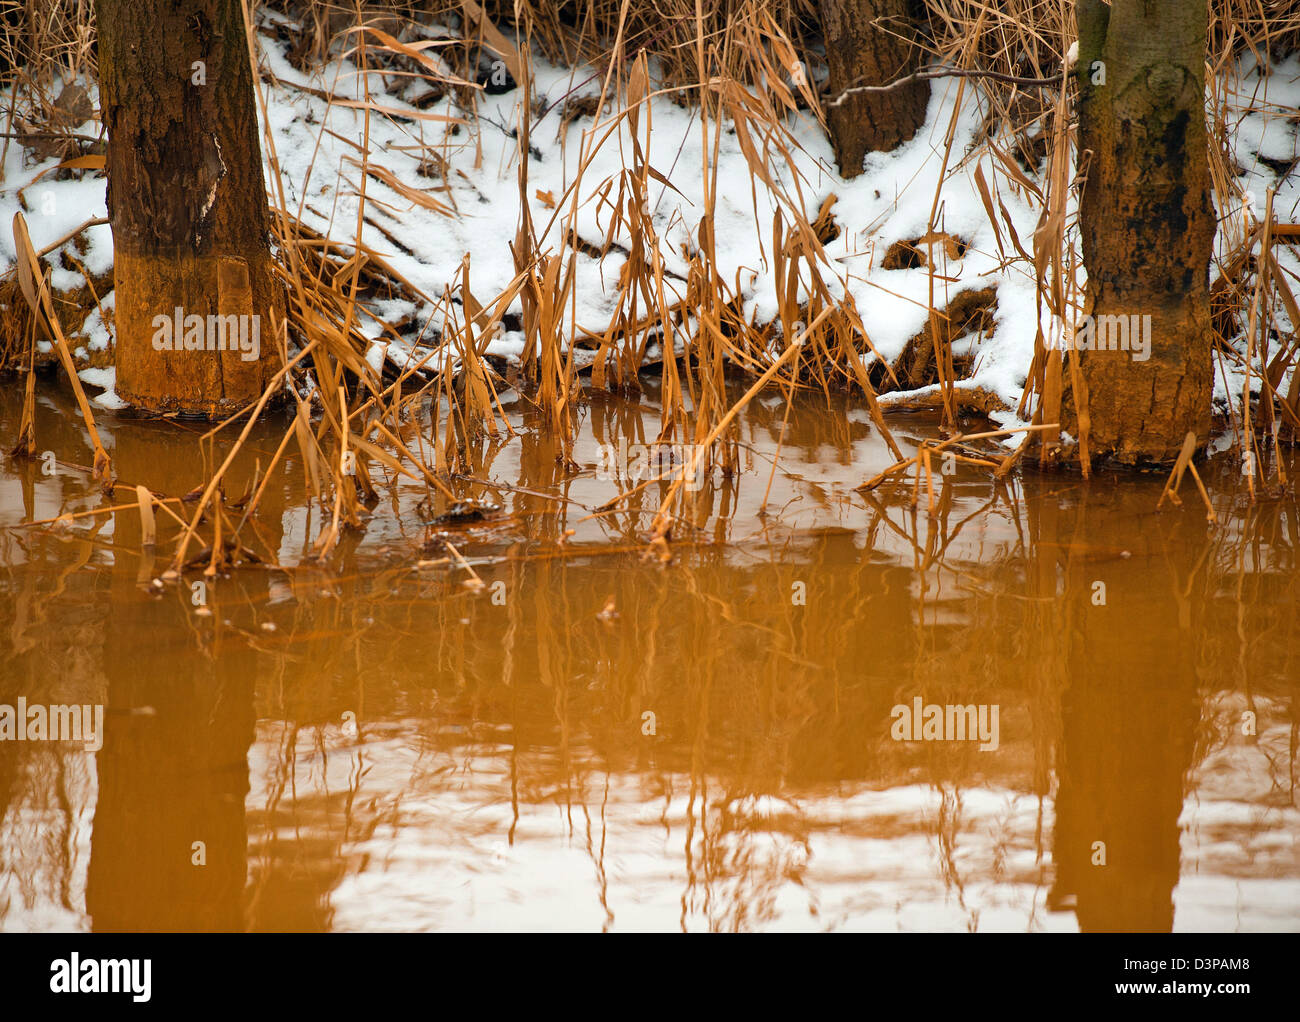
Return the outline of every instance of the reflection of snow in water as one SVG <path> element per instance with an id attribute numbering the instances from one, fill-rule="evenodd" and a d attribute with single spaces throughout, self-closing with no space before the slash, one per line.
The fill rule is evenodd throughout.
<path id="1" fill-rule="evenodd" d="M 68 932 L 89 930 L 85 909 L 86 869 L 90 858 L 94 807 L 99 794 L 94 755 L 65 746 L 27 746 L 23 749 L 32 756 L 26 766 L 26 787 L 0 818 L 0 932 Z"/>
<path id="2" fill-rule="evenodd" d="M 718 787 L 691 801 L 690 777 L 609 776 L 587 769 L 585 794 L 576 781 L 570 806 L 556 793 L 523 792 L 517 820 L 511 808 L 507 747 L 483 744 L 471 752 L 431 753 L 412 725 L 402 725 L 356 748 L 328 740 L 329 757 L 310 754 L 308 738 L 299 739 L 299 809 L 280 822 L 286 842 L 298 826 L 335 836 L 320 849 L 347 862 L 346 874 L 328 893 L 334 927 L 346 930 L 397 929 L 672 929 L 1075 930 L 1074 914 L 1047 912 L 1045 902 L 1052 879 L 1051 850 L 1034 844 L 1039 826 L 1050 844 L 1052 805 L 1027 794 L 992 787 L 962 789 L 957 802 L 922 783 L 880 790 L 847 784 L 785 797 L 752 794 L 727 799 Z M 1295 929 L 1293 905 L 1300 903 L 1300 859 L 1291 836 L 1300 831 L 1300 815 L 1294 808 L 1268 809 L 1245 802 L 1263 778 L 1257 768 L 1234 781 L 1236 796 L 1221 800 L 1211 785 L 1184 803 L 1183 874 L 1175 893 L 1176 929 Z M 254 789 L 249 802 L 251 845 L 268 847 L 256 830 L 279 733 L 264 731 L 252 754 Z M 346 838 L 342 809 L 358 753 L 366 769 Z M 1267 812 L 1267 829 L 1247 830 Z M 1221 829 L 1214 843 L 1203 840 L 1212 828 Z"/>

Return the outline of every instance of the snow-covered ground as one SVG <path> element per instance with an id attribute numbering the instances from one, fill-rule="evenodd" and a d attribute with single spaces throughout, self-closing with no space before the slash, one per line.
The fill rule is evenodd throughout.
<path id="1" fill-rule="evenodd" d="M 372 174 L 367 181 L 363 241 L 425 295 L 435 299 L 457 282 L 468 257 L 471 288 L 480 301 L 504 291 L 516 273 L 509 245 L 519 224 L 518 137 L 521 90 L 477 96 L 477 117 L 468 117 L 449 94 L 422 110 L 408 103 L 430 84 L 372 72 L 364 77 L 346 60 L 305 75 L 293 68 L 268 34 L 261 34 L 264 95 L 287 203 L 307 225 L 346 245 L 357 229 L 360 148 L 368 126 L 370 163 L 455 211 L 449 216 L 415 203 Z M 994 332 L 958 343 L 956 353 L 974 355 L 974 371 L 960 385 L 987 389 L 1014 408 L 1031 361 L 1038 316 L 1033 268 L 1024 258 L 1004 262 L 974 179 L 980 163 L 1025 246 L 1030 245 L 1039 212 L 985 154 L 974 153 L 983 116 L 980 92 L 968 83 L 962 108 L 955 112 L 956 82 L 935 81 L 925 126 L 912 140 L 890 153 L 869 155 L 864 174 L 849 182 L 839 177 L 824 131 L 808 116 L 791 117 L 787 125 L 796 144 L 790 161 L 771 161 L 778 183 L 810 222 L 830 194 L 841 233 L 825 246 L 829 262 L 821 274 L 834 291 L 851 293 L 876 351 L 891 361 L 926 323 L 930 283 L 927 269 L 882 269 L 890 245 L 926 233 L 942 168 L 945 136 L 955 116 L 955 143 L 942 186 L 937 227 L 970 243 L 962 257 L 941 265 L 936 304 L 942 306 L 961 291 L 997 285 Z M 575 221 L 570 225 L 568 191 L 578 174 L 589 115 L 565 120 L 566 101 L 600 94 L 601 78 L 591 67 L 559 68 L 535 58 L 528 197 L 541 251 L 561 252 L 570 226 L 585 240 L 600 247 L 609 231 L 611 210 L 598 200 L 603 187 L 632 161 L 627 124 L 609 134 L 581 175 Z M 1236 111 L 1229 120 L 1228 148 L 1243 171 L 1242 184 L 1262 216 L 1268 188 L 1277 187 L 1273 211 L 1283 223 L 1300 217 L 1300 180 L 1293 174 L 1279 184 L 1277 168 L 1296 159 L 1300 54 L 1262 73 L 1249 59 L 1222 83 Z M 782 200 L 754 179 L 735 133 L 725 133 L 717 154 L 716 238 L 719 275 L 740 284 L 747 314 L 760 324 L 776 317 L 777 301 L 770 251 L 773 215 Z M 705 206 L 704 145 L 696 112 L 664 96 L 652 100 L 649 163 L 673 185 L 653 184 L 650 202 L 666 268 L 682 278 Z M 106 210 L 102 175 L 56 182 L 50 172 L 56 161 L 24 166 L 24 150 L 15 143 L 8 151 L 0 215 L 8 224 L 24 194 L 29 228 L 38 249 Z M 615 249 L 603 260 L 580 254 L 576 271 L 576 324 L 581 329 L 603 332 L 615 310 L 621 257 Z M 392 301 L 373 308 L 388 323 L 410 317 L 412 345 L 435 311 L 433 304 Z M 111 231 L 101 225 L 87 231 L 89 250 L 81 257 L 90 274 L 104 273 L 112 259 Z M 95 309 L 75 342 L 88 354 L 110 344 L 109 330 Z M 1217 240 L 1222 252 L 1240 237 L 1247 214 L 1231 199 Z M 490 343 L 489 354 L 516 358 L 523 351 L 523 335 L 506 331 Z M 1239 399 L 1242 381 L 1232 372 L 1216 374 L 1217 400 Z M 418 173 L 430 149 L 447 159 L 446 180 Z M 322 92 L 341 100 L 371 100 L 403 118 L 327 102 Z M 109 387 L 100 403 L 113 404 L 110 369 L 87 374 L 87 382 Z M 59 268 L 52 277 L 55 288 L 78 287 L 82 274 Z M 1276 250 L 1283 267 L 1300 275 L 1300 261 L 1284 246 Z M 6 231 L 0 239 L 0 257 L 12 261 L 14 244 Z M 385 354 L 399 363 L 410 356 L 395 344 Z M 665 282 L 684 296 L 686 281 L 669 276 Z"/>

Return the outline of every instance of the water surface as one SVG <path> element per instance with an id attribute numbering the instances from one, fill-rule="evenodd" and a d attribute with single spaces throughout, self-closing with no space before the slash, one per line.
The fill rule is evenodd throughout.
<path id="1" fill-rule="evenodd" d="M 483 521 L 437 523 L 446 503 L 405 479 L 322 566 L 308 558 L 322 522 L 292 444 L 246 537 L 264 562 L 209 581 L 201 614 L 189 584 L 151 591 L 172 547 L 144 551 L 135 510 L 78 518 L 60 529 L 22 524 L 108 505 L 77 466 L 92 461 L 73 407 L 48 386 L 38 404 L 37 444 L 60 464 L 0 462 L 0 703 L 105 705 L 104 746 L 94 752 L 68 743 L 0 742 L 0 929 L 291 930 L 1300 930 L 1300 815 L 1297 810 L 1297 500 L 1292 496 L 1251 504 L 1230 457 L 1205 469 L 1220 521 L 1211 525 L 1189 489 L 1184 507 L 1155 510 L 1163 479 L 1028 473 L 999 485 L 974 465 L 935 479 L 935 511 L 911 506 L 912 484 L 857 495 L 854 488 L 893 460 L 858 402 L 823 398 L 760 398 L 740 417 L 740 474 L 711 480 L 674 527 L 669 560 L 646 556 L 645 535 L 662 489 L 655 483 L 612 514 L 592 514 L 622 486 L 599 476 L 598 438 L 654 438 L 660 420 L 652 389 L 639 401 L 601 397 L 584 407 L 577 473 L 566 473 L 525 402 L 506 405 L 521 439 L 480 445 L 471 493 L 501 506 Z M 205 479 L 195 426 L 101 420 L 119 478 L 179 497 Z M 968 741 L 894 741 L 891 710 L 923 702 L 998 707 L 997 750 Z M 225 490 L 232 503 L 276 450 L 285 422 L 260 424 Z M 939 431 L 933 417 L 897 414 L 890 423 L 905 450 Z M 0 436 L 11 445 L 20 409 L 10 387 L 0 403 Z"/>

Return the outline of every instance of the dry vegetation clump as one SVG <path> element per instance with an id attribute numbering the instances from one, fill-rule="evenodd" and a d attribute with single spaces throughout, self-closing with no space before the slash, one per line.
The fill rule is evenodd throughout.
<path id="1" fill-rule="evenodd" d="M 259 30 L 285 47 L 290 64 L 307 70 L 345 53 L 358 68 L 379 67 L 419 82 L 418 108 L 453 93 L 472 129 L 476 96 L 495 87 L 492 60 L 504 60 L 519 98 L 518 151 L 530 151 L 533 59 L 590 68 L 599 96 L 563 97 L 565 116 L 585 122 L 575 184 L 555 200 L 557 216 L 577 211 L 579 182 L 616 127 L 631 136 L 621 173 L 601 184 L 612 222 L 603 246 L 570 233 L 564 250 L 542 249 L 525 197 L 532 194 L 527 158 L 517 161 L 520 219 L 510 246 L 516 277 L 501 294 L 472 294 L 468 268 L 442 295 L 425 295 L 361 240 L 368 180 L 378 180 L 441 216 L 458 212 L 425 189 L 396 179 L 362 143 L 356 155 L 361 205 L 353 238 L 324 237 L 301 221 L 283 190 L 273 136 L 265 139 L 279 267 L 289 298 L 289 334 L 277 387 L 287 387 L 297 409 L 275 459 L 294 449 L 329 516 L 315 551 L 325 557 L 376 494 L 376 471 L 423 481 L 432 501 L 454 502 L 475 440 L 510 436 L 500 393 L 520 386 L 554 435 L 558 462 L 568 467 L 585 387 L 636 391 L 640 373 L 657 373 L 664 400 L 659 441 L 696 443 L 708 470 L 735 470 L 734 403 L 725 396 L 724 376 L 738 370 L 753 380 L 741 404 L 768 387 L 856 388 L 903 466 L 928 467 L 928 458 L 904 459 L 888 431 L 877 394 L 926 387 L 951 428 L 966 409 L 992 410 L 986 395 L 958 394 L 971 359 L 952 350 L 960 335 L 991 330 L 996 289 L 969 290 L 950 306 L 943 297 L 942 275 L 968 244 L 942 229 L 942 179 L 971 167 L 1005 267 L 1018 266 L 1036 280 L 1040 306 L 1061 323 L 1074 321 L 1082 300 L 1076 200 L 1088 166 L 1077 158 L 1072 77 L 1061 72 L 1075 32 L 1072 4 L 1059 0 L 925 0 L 915 5 L 922 44 L 966 104 L 977 104 L 984 122 L 979 146 L 959 152 L 950 126 L 928 234 L 896 244 L 884 258 L 930 274 L 928 324 L 897 359 L 883 359 L 824 246 L 839 234 L 832 196 L 811 208 L 793 169 L 792 117 L 826 126 L 826 76 L 816 3 L 772 0 L 547 3 L 462 0 L 246 0 Z M 1300 427 L 1299 375 L 1282 389 L 1296 354 L 1294 276 L 1272 253 L 1300 237 L 1246 207 L 1226 128 L 1234 61 L 1249 53 L 1262 65 L 1300 49 L 1300 0 L 1211 0 L 1211 163 L 1226 244 L 1213 272 L 1220 359 L 1260 369 L 1233 420 L 1244 448 Z M 0 0 L 7 146 L 22 145 L 34 160 L 58 155 L 66 173 L 96 173 L 104 142 L 77 130 L 95 67 L 91 0 Z M 778 281 L 778 314 L 764 323 L 746 317 L 740 282 L 720 271 L 714 234 L 718 147 L 724 135 L 740 144 L 754 182 L 773 196 L 778 210 L 763 248 Z M 684 280 L 672 280 L 645 198 L 665 177 L 647 158 L 655 95 L 698 108 L 706 202 Z M 1086 409 L 1073 408 L 1071 383 L 1080 370 L 1040 329 L 1017 412 L 1030 426 L 1018 451 L 989 462 L 1004 474 L 1032 447 L 1043 463 L 1074 457 L 1087 467 Z M 221 479 L 234 451 L 215 472 L 178 544 L 174 570 L 190 565 L 200 521 L 216 529 L 204 565 L 217 572 L 262 492 L 256 488 L 232 522 L 222 508 Z M 609 253 L 615 233 L 625 238 L 609 324 L 599 334 L 577 329 L 574 268 L 579 258 Z M 366 360 L 368 324 L 398 342 L 410 327 L 377 319 L 371 303 L 398 295 L 434 313 L 419 332 L 422 357 L 378 369 Z M 32 321 L 11 273 L 0 278 L 0 364 L 14 370 L 31 364 Z M 487 356 L 487 344 L 507 326 L 526 338 L 523 364 L 507 367 Z M 1041 211 L 1033 237 L 1019 237 L 1004 204 L 1012 193 Z M 671 533 L 680 477 L 654 522 L 659 542 Z M 430 146 L 419 173 L 443 182 L 455 170 Z M 367 120 L 389 116 L 380 97 L 363 102 Z M 1082 435 L 1065 444 L 1060 423 L 1083 421 Z M 437 38 L 437 62 L 415 42 Z M 258 11 L 288 15 L 268 27 Z M 428 429 L 411 428 L 431 406 Z"/>

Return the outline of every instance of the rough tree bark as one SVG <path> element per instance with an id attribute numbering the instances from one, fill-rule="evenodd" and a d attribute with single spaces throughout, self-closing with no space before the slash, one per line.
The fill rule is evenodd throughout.
<path id="1" fill-rule="evenodd" d="M 833 99 L 852 86 L 886 84 L 920 69 L 922 50 L 906 38 L 916 29 L 909 13 L 909 0 L 818 0 L 829 68 L 829 94 Z M 832 144 L 841 174 L 848 179 L 862 174 L 864 156 L 870 151 L 887 151 L 912 137 L 924 122 L 929 95 L 928 82 L 917 82 L 886 92 L 849 95 L 839 106 L 829 106 L 827 112 Z"/>
<path id="2" fill-rule="evenodd" d="M 260 396 L 275 370 L 285 298 L 272 273 L 257 116 L 241 0 L 95 0 L 102 112 L 108 133 L 108 208 L 115 244 L 117 394 L 140 409 L 218 417 L 236 410 Z M 163 316 L 176 322 L 178 308 L 181 317 L 201 317 L 206 342 L 202 350 L 186 350 L 182 337 L 158 336 Z M 229 316 L 245 317 L 245 350 L 211 350 Z M 183 350 L 158 350 L 158 344 L 174 341 Z M 250 357 L 254 327 L 258 338 L 256 357 Z M 198 333 L 189 336 L 190 349 L 198 349 Z"/>
<path id="3" fill-rule="evenodd" d="M 1174 461 L 1189 430 L 1203 443 L 1209 434 L 1212 375 L 1208 279 L 1214 224 L 1211 206 L 1204 100 L 1207 15 L 1204 0 L 1078 0 L 1080 113 L 1080 149 L 1093 151 L 1081 208 L 1083 255 L 1088 277 L 1085 309 L 1100 335 L 1103 317 L 1127 317 L 1130 324 L 1150 326 L 1150 356 L 1143 362 L 1130 350 L 1101 350 L 1096 344 L 1080 353 L 1090 419 L 1090 445 L 1093 455 L 1124 464 L 1164 464 Z"/>

